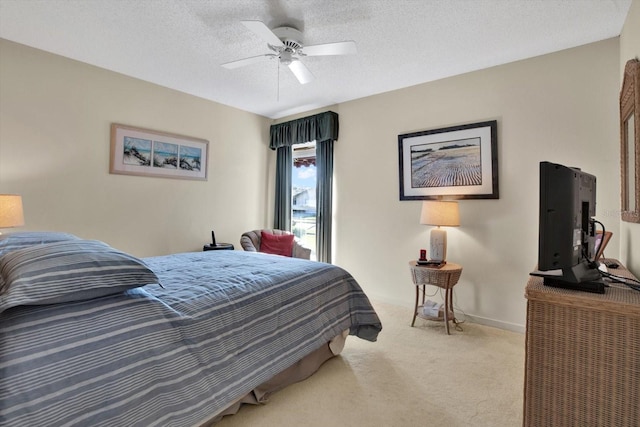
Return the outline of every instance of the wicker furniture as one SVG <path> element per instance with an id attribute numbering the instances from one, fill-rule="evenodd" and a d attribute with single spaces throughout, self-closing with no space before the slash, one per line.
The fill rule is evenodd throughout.
<path id="1" fill-rule="evenodd" d="M 450 334 L 449 321 L 456 323 L 455 315 L 453 309 L 453 287 L 457 284 L 462 272 L 462 267 L 457 264 L 448 262 L 443 267 L 435 268 L 417 265 L 416 259 L 409 262 L 413 282 L 416 288 L 414 311 L 411 326 L 413 327 L 417 316 L 429 320 L 444 320 L 447 334 Z M 433 285 L 445 289 L 445 307 L 443 313 L 443 318 L 423 316 L 419 313 L 421 306 L 419 303 L 420 299 L 423 306 L 425 302 L 425 285 Z"/>
<path id="2" fill-rule="evenodd" d="M 621 285 L 611 285 L 603 295 L 544 286 L 540 277 L 531 277 L 526 285 L 527 313 L 523 426 L 638 426 L 640 422 L 640 293 Z M 610 273 L 625 277 L 634 277 L 622 266 L 617 269 L 609 269 Z"/>

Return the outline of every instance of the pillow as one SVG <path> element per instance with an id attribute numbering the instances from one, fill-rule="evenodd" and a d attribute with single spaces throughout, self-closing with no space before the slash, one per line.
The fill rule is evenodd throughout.
<path id="1" fill-rule="evenodd" d="M 275 235 L 261 230 L 261 235 L 260 252 L 291 257 L 293 248 L 294 235 L 292 234 Z"/>
<path id="2" fill-rule="evenodd" d="M 12 251 L 0 257 L 0 276 L 4 282 L 4 289 L 0 289 L 0 312 L 14 306 L 25 305 L 39 305 L 86 300 L 122 292 L 129 289 L 151 284 L 160 284 L 157 276 L 138 258 L 115 249 L 102 242 L 78 239 L 34 246 Z"/>
<path id="3" fill-rule="evenodd" d="M 76 240 L 80 239 L 76 236 L 68 233 L 56 232 L 15 232 L 17 233 L 3 234 L 0 235 L 0 256 L 10 251 L 36 245 L 40 245 L 50 243 L 61 241 Z"/>

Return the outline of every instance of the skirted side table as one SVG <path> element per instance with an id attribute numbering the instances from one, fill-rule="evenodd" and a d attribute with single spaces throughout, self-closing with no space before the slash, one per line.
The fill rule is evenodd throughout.
<path id="1" fill-rule="evenodd" d="M 409 262 L 413 283 L 416 287 L 415 303 L 413 317 L 411 324 L 413 328 L 417 316 L 429 320 L 444 320 L 447 334 L 450 334 L 449 321 L 456 322 L 453 306 L 453 287 L 457 284 L 462 272 L 462 266 L 454 263 L 447 262 L 444 266 L 437 268 L 417 265 L 417 261 L 413 260 Z M 424 316 L 418 312 L 419 306 L 419 301 L 423 306 L 425 302 L 425 285 L 433 285 L 445 289 L 445 299 L 444 318 Z M 420 299 L 420 293 L 422 294 Z"/>

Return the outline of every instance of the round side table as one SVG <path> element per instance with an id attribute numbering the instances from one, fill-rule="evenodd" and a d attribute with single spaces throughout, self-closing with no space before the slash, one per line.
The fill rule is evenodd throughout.
<path id="1" fill-rule="evenodd" d="M 416 287 L 416 291 L 414 311 L 411 326 L 413 327 L 417 316 L 429 320 L 441 320 L 438 318 L 424 316 L 418 313 L 420 297 L 420 289 L 422 292 L 421 302 L 423 306 L 425 302 L 425 285 L 433 285 L 445 289 L 445 298 L 444 319 L 447 334 L 450 334 L 449 321 L 451 320 L 456 323 L 455 315 L 453 309 L 453 287 L 457 284 L 462 272 L 462 266 L 454 263 L 447 262 L 444 266 L 437 268 L 417 265 L 417 261 L 413 260 L 409 262 L 413 283 Z"/>

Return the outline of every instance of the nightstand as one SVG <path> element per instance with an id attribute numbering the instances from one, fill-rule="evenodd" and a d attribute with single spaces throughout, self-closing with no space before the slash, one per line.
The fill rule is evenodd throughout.
<path id="1" fill-rule="evenodd" d="M 453 308 L 453 287 L 457 284 L 462 272 L 462 266 L 454 263 L 447 262 L 444 266 L 437 268 L 417 265 L 417 261 L 412 259 L 409 263 L 413 282 L 416 288 L 414 311 L 411 326 L 413 327 L 417 316 L 429 320 L 444 320 L 447 334 L 450 334 L 449 321 L 457 322 Z M 424 316 L 418 313 L 419 305 L 419 300 L 424 306 L 425 300 L 425 285 L 433 285 L 445 289 L 445 297 L 444 318 Z M 420 292 L 422 294 L 420 299 Z"/>
<path id="2" fill-rule="evenodd" d="M 234 250 L 234 245 L 230 243 L 217 243 L 216 245 L 208 244 L 204 245 L 203 247 L 203 251 L 220 250 Z"/>

